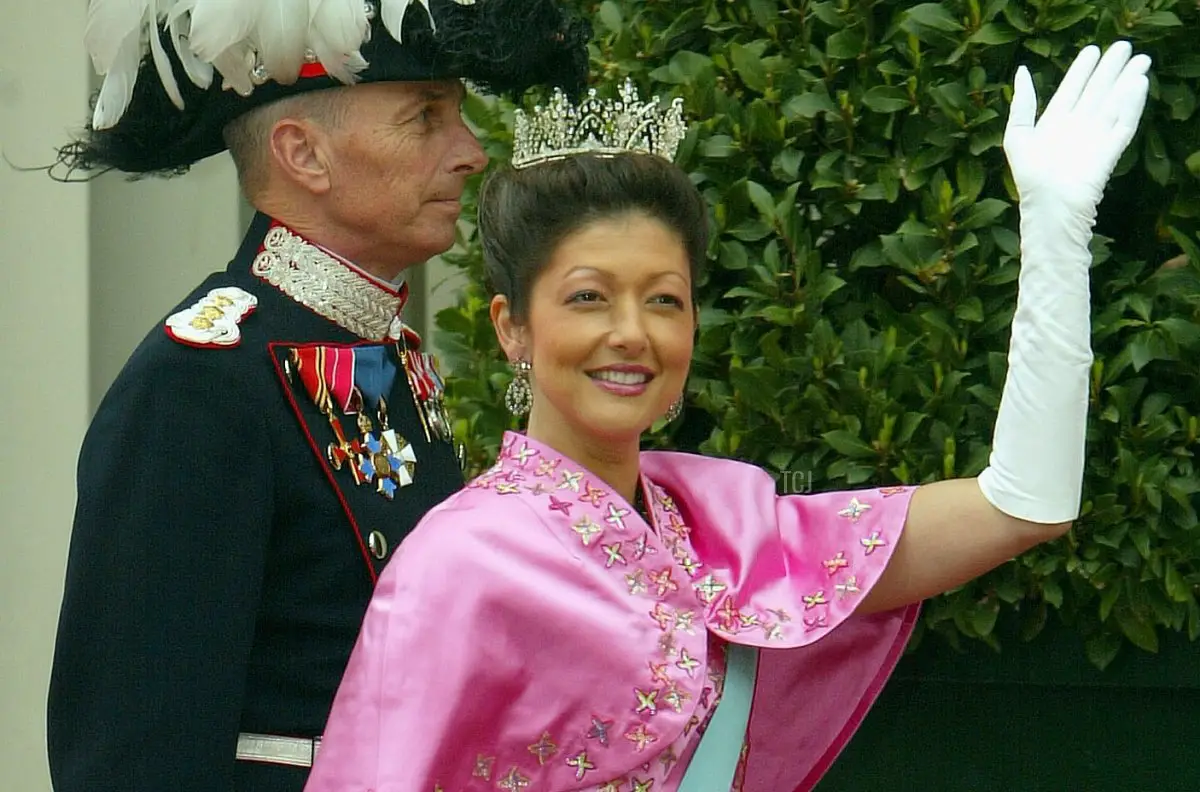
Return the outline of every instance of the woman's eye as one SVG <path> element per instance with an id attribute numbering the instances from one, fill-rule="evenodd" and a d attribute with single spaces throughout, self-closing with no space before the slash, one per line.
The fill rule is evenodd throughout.
<path id="1" fill-rule="evenodd" d="M 573 293 L 567 302 L 596 302 L 600 300 L 601 296 L 598 292 L 590 290 L 586 290 Z"/>
<path id="2" fill-rule="evenodd" d="M 674 295 L 664 294 L 653 298 L 653 302 L 682 308 L 684 305 L 682 300 Z"/>

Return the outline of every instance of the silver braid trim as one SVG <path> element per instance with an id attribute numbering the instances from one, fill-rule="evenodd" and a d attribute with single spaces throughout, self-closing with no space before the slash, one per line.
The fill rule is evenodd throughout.
<path id="1" fill-rule="evenodd" d="M 351 270 L 343 263 L 281 226 L 276 226 L 266 233 L 263 250 L 252 263 L 252 272 L 277 288 L 291 298 L 362 338 L 378 341 L 390 338 L 402 326 L 397 317 L 404 301 L 402 297 L 390 292 Z"/>

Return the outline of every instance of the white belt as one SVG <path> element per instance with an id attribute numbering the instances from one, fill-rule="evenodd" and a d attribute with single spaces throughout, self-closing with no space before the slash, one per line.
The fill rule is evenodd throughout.
<path id="1" fill-rule="evenodd" d="M 236 755 L 237 760 L 264 762 L 309 768 L 315 760 L 321 741 L 321 737 L 311 738 L 300 738 L 248 733 L 241 733 L 238 737 Z"/>

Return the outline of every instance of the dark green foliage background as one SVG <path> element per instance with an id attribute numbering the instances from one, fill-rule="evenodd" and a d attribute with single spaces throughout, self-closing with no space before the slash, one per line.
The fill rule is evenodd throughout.
<path id="1" fill-rule="evenodd" d="M 608 85 L 629 75 L 645 95 L 682 96 L 694 128 L 677 158 L 709 199 L 713 231 L 708 274 L 701 285 L 700 328 L 684 418 L 646 443 L 751 460 L 778 474 L 781 484 L 824 490 L 975 475 L 985 466 L 1001 387 L 1019 263 L 1015 195 L 1001 146 L 1013 74 L 1021 62 L 1031 67 L 1043 106 L 1081 45 L 1127 38 L 1154 57 L 1151 96 L 1139 133 L 1110 183 L 1096 229 L 1093 287 L 1095 349 L 1084 514 L 1069 535 L 927 604 L 918 638 L 931 631 L 956 645 L 974 639 L 998 647 L 997 618 L 1003 611 L 1022 641 L 1035 638 L 1051 618 L 1073 628 L 1089 661 L 1104 669 L 1127 643 L 1155 652 L 1162 629 L 1200 636 L 1200 534 L 1195 506 L 1199 484 L 1193 458 L 1198 432 L 1200 149 L 1195 90 L 1200 64 L 1194 45 L 1200 19 L 1197 3 L 1069 0 L 915 3 L 838 0 L 607 0 L 585 6 L 595 23 L 594 80 Z M 464 221 L 459 246 L 446 258 L 469 273 L 473 282 L 456 307 L 439 313 L 437 342 L 452 367 L 451 404 L 475 470 L 488 462 L 511 421 L 502 404 L 509 377 L 490 326 L 475 227 Z M 506 160 L 511 140 L 511 106 L 473 97 L 467 109 L 496 161 Z"/>

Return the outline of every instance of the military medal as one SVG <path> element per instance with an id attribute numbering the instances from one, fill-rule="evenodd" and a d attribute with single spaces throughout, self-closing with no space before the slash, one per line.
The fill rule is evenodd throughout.
<path id="1" fill-rule="evenodd" d="M 397 489 L 410 485 L 413 481 L 416 458 L 410 443 L 388 426 L 386 414 L 386 404 L 381 396 L 379 403 L 380 430 L 377 435 L 365 410 L 358 413 L 358 423 L 362 436 L 363 451 L 360 455 L 358 470 L 363 479 L 375 483 L 377 492 L 392 500 Z"/>
<path id="2" fill-rule="evenodd" d="M 422 421 L 427 440 L 432 441 L 433 435 L 446 442 L 452 442 L 453 433 L 444 405 L 445 385 L 437 369 L 436 361 L 433 356 L 422 352 L 408 350 L 405 340 L 401 339 L 398 348 L 403 366 L 413 395 L 414 404 Z"/>
<path id="3" fill-rule="evenodd" d="M 335 471 L 348 470 L 356 485 L 372 484 L 378 493 L 392 501 L 397 490 L 412 484 L 417 460 L 412 445 L 389 425 L 384 395 L 395 381 L 396 367 L 385 346 L 368 347 L 308 347 L 291 350 L 288 361 L 289 375 L 296 371 L 313 402 L 329 422 L 335 438 L 326 448 L 326 457 Z M 353 415 L 359 436 L 351 439 L 344 429 L 338 412 L 347 417 Z M 373 406 L 379 423 L 378 430 L 372 421 L 370 411 Z"/>

